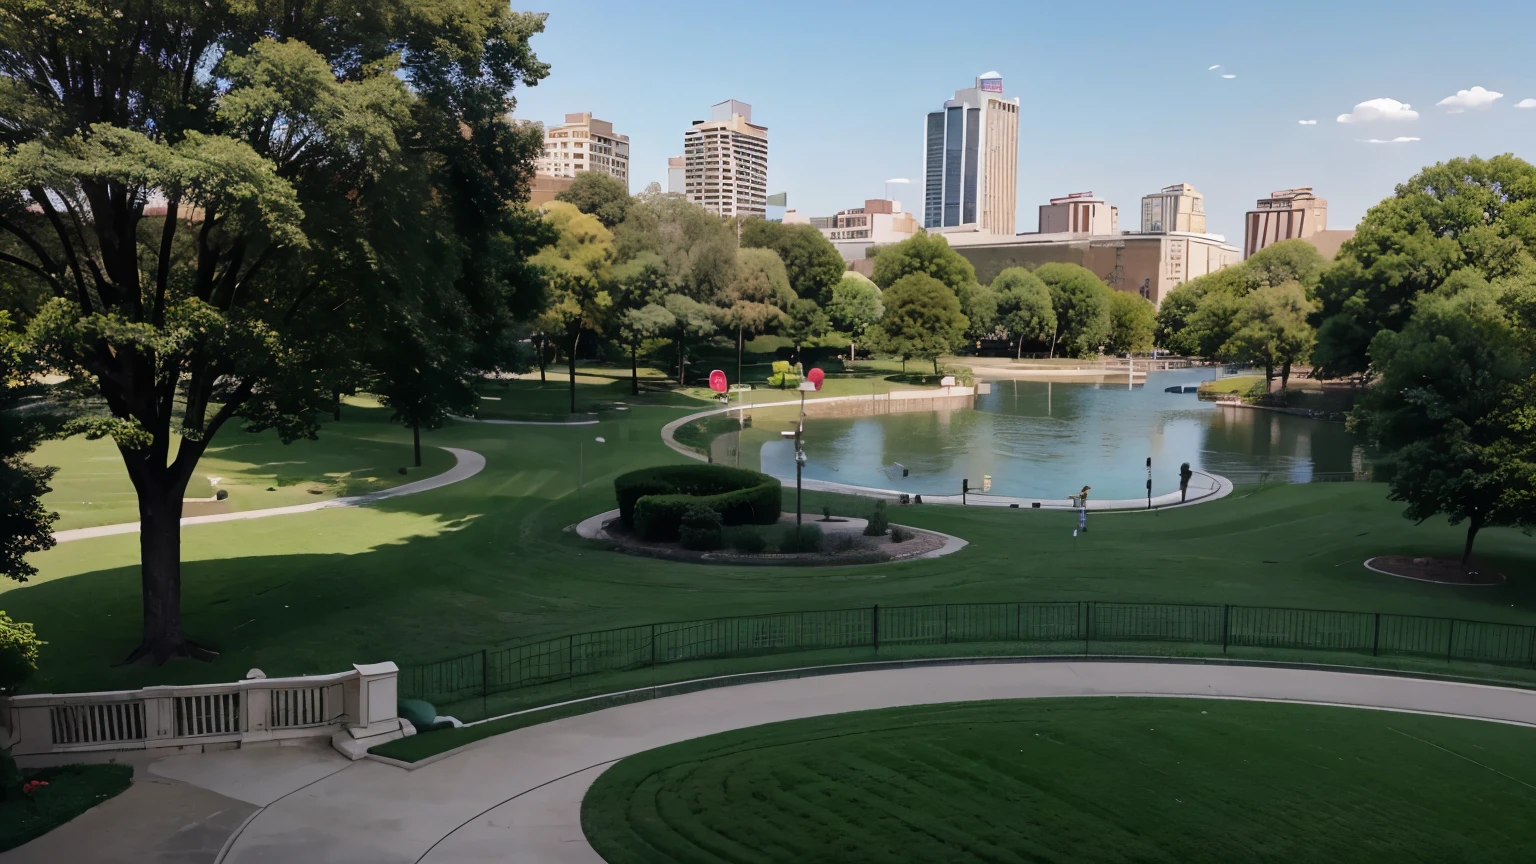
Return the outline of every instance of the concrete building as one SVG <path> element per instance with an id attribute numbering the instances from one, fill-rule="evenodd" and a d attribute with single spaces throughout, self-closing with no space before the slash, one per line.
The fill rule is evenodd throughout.
<path id="1" fill-rule="evenodd" d="M 1254 208 L 1246 214 L 1244 252 L 1245 259 L 1261 249 L 1286 239 L 1305 239 L 1327 228 L 1328 202 L 1314 195 L 1312 187 L 1300 187 L 1272 192 L 1270 197 L 1258 200 Z"/>
<path id="2" fill-rule="evenodd" d="M 930 112 L 925 119 L 924 224 L 929 230 L 974 226 L 972 230 L 991 235 L 1013 235 L 1015 230 L 1019 99 L 1004 96 L 1002 76 L 993 71 L 977 77 L 974 87 L 956 91 L 954 98 L 945 102 L 941 110 Z"/>
<path id="3" fill-rule="evenodd" d="M 1303 238 L 1317 249 L 1324 259 L 1331 261 L 1337 256 L 1343 244 L 1356 235 L 1356 229 L 1332 229 L 1318 231 L 1307 237 Z"/>
<path id="4" fill-rule="evenodd" d="M 668 158 L 667 186 L 666 191 L 670 194 L 684 194 L 686 190 L 686 182 L 685 178 L 686 164 L 685 156 L 677 156 Z"/>
<path id="5" fill-rule="evenodd" d="M 976 268 L 978 280 L 987 284 L 1003 269 L 1014 266 L 1034 267 L 1053 262 L 1078 264 L 1094 272 L 1113 289 L 1136 293 L 1158 304 L 1176 285 L 1240 262 L 1242 250 L 1226 243 L 1223 235 L 1183 232 L 1109 234 L 1061 233 L 1024 234 L 1011 237 L 990 237 L 975 232 L 947 235 L 948 242 Z"/>
<path id="6" fill-rule="evenodd" d="M 1082 233 L 1100 235 L 1119 235 L 1118 208 L 1094 196 L 1092 192 L 1078 192 L 1062 197 L 1050 199 L 1050 204 L 1039 206 L 1039 234 Z"/>
<path id="7" fill-rule="evenodd" d="M 923 230 L 915 215 L 902 210 L 900 202 L 888 199 L 867 199 L 862 207 L 845 209 L 830 217 L 807 217 L 788 210 L 783 219 L 786 224 L 809 224 L 821 231 L 847 261 L 855 261 L 866 258 L 870 246 L 900 242 Z"/>
<path id="8" fill-rule="evenodd" d="M 536 173 L 530 182 L 530 199 L 529 203 L 533 208 L 538 208 L 554 200 L 558 194 L 570 188 L 574 181 L 572 177 L 559 177 Z"/>
<path id="9" fill-rule="evenodd" d="M 1206 230 L 1206 216 L 1203 204 L 1203 195 L 1186 182 L 1166 187 L 1142 198 L 1141 232 L 1151 234 L 1174 233 L 1204 234 Z"/>
<path id="10" fill-rule="evenodd" d="M 688 199 L 721 216 L 732 217 L 766 216 L 768 159 L 768 127 L 752 124 L 751 105 L 731 99 L 712 106 L 710 120 L 695 120 L 684 136 L 685 153 L 684 192 Z"/>
<path id="11" fill-rule="evenodd" d="M 629 187 L 629 137 L 615 133 L 611 123 L 594 118 L 590 112 L 566 114 L 564 124 L 546 129 L 543 155 L 536 162 L 536 172 L 547 176 L 570 178 L 583 171 L 598 171 L 612 175 Z"/>

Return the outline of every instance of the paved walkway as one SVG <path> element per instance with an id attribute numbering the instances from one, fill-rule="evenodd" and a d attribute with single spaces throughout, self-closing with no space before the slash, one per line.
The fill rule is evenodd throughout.
<path id="1" fill-rule="evenodd" d="M 770 722 L 876 708 L 989 699 L 1079 696 L 1175 696 L 1269 700 L 1366 707 L 1487 719 L 1536 726 L 1536 691 L 1320 670 L 1165 663 L 1089 662 L 1037 662 L 912 668 L 849 673 L 708 690 L 626 705 L 530 727 L 491 738 L 411 772 L 366 759 L 320 778 L 265 806 L 234 839 L 222 861 L 235 864 L 300 861 L 334 864 L 465 864 L 488 862 L 601 864 L 580 831 L 580 799 L 604 767 L 625 756 L 682 740 Z"/>
<path id="2" fill-rule="evenodd" d="M 180 525 L 186 526 L 252 519 L 309 512 L 326 508 L 362 506 L 382 500 L 437 489 L 472 477 L 485 467 L 485 458 L 477 452 L 457 448 L 441 447 L 455 456 L 457 464 L 441 474 L 370 494 L 338 498 L 306 504 L 183 518 Z M 66 530 L 54 533 L 54 540 L 59 543 L 106 536 L 138 533 L 140 522 L 133 522 Z"/>

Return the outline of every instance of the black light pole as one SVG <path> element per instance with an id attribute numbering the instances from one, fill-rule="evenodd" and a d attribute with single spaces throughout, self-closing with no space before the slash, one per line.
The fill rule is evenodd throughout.
<path id="1" fill-rule="evenodd" d="M 1152 507 L 1152 460 L 1149 455 L 1146 460 L 1147 478 L 1146 482 L 1147 504 L 1149 511 Z"/>
<path id="2" fill-rule="evenodd" d="M 801 398 L 800 415 L 795 435 L 796 491 L 796 510 L 797 544 L 802 521 L 802 481 L 803 467 L 806 461 L 806 457 L 802 446 L 803 441 L 804 417 L 805 382 L 801 383 L 800 394 Z"/>

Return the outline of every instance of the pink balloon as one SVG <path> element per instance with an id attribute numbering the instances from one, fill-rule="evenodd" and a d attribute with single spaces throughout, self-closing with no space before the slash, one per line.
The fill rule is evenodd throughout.
<path id="1" fill-rule="evenodd" d="M 716 392 L 723 393 L 727 391 L 728 386 L 725 373 L 721 370 L 715 370 L 710 373 L 709 380 L 709 388 Z"/>
<path id="2" fill-rule="evenodd" d="M 814 386 L 819 391 L 822 387 L 825 376 L 824 371 L 819 368 L 812 368 L 807 374 L 807 378 Z"/>

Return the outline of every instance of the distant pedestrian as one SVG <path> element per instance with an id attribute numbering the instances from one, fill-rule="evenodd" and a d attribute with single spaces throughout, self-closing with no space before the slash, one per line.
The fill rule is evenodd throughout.
<path id="1" fill-rule="evenodd" d="M 1074 538 L 1080 533 L 1086 533 L 1087 526 L 1086 521 L 1086 506 L 1091 487 L 1085 485 L 1078 494 L 1069 496 L 1069 500 L 1077 507 L 1079 512 L 1078 527 L 1074 531 Z"/>
<path id="2" fill-rule="evenodd" d="M 1187 491 L 1189 483 L 1192 478 L 1192 471 L 1188 462 L 1181 464 L 1179 486 L 1181 494 L 1181 503 L 1187 500 Z"/>

